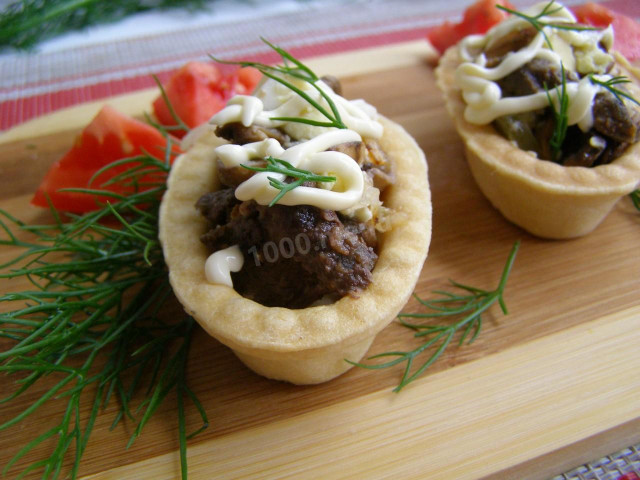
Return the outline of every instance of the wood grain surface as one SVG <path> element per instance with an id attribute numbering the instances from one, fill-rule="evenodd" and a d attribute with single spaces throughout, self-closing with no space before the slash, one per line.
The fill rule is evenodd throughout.
<path id="1" fill-rule="evenodd" d="M 403 61 L 385 64 L 385 54 L 352 55 L 349 75 L 342 78 L 346 98 L 364 98 L 411 133 L 426 153 L 433 199 L 434 219 L 432 246 L 415 291 L 425 297 L 451 279 L 487 289 L 495 287 L 511 246 L 518 239 L 523 241 L 504 296 L 510 312 L 504 317 L 497 308 L 490 310 L 481 335 L 472 346 L 451 346 L 429 373 L 397 395 L 390 391 L 401 375 L 401 368 L 378 371 L 354 369 L 327 384 L 300 387 L 261 378 L 244 367 L 228 349 L 198 330 L 190 354 L 188 380 L 207 411 L 212 425 L 189 443 L 190 478 L 381 478 L 393 475 L 403 478 L 544 478 L 640 440 L 640 256 L 638 250 L 640 215 L 625 197 L 598 228 L 587 237 L 566 241 L 539 240 L 504 220 L 482 196 L 471 177 L 462 153 L 462 147 L 437 92 L 426 46 L 402 45 Z M 170 396 L 129 450 L 124 449 L 134 426 L 129 421 L 110 432 L 115 406 L 109 407 L 99 416 L 79 473 L 90 478 L 165 479 L 178 478 L 176 401 Z M 92 108 L 58 113 L 55 122 L 40 121 L 0 137 L 0 207 L 27 221 L 43 221 L 45 214 L 27 204 L 47 166 L 67 149 Z M 0 435 L 0 465 L 4 465 L 25 443 L 52 426 L 62 413 L 64 399 L 51 401 L 29 419 Z M 377 337 L 369 353 L 410 348 L 415 343 L 407 329 L 392 324 Z M 0 405 L 0 423 L 14 416 L 44 391 L 42 386 L 19 401 Z M 11 468 L 7 478 L 14 478 L 25 465 L 46 455 L 51 445 L 44 443 Z M 197 411 L 187 410 L 187 431 L 199 428 Z M 0 377 L 0 393 L 12 391 L 12 378 Z M 320 73 L 341 75 L 325 57 Z M 21 284 L 0 280 L 4 291 L 21 288 Z M 4 246 L 0 251 L 0 261 L 16 254 Z M 176 303 L 165 314 L 178 315 L 182 308 Z M 412 300 L 404 311 L 419 310 Z"/>

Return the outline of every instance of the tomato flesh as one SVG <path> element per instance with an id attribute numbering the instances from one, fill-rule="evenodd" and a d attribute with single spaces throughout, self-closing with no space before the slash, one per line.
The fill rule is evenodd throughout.
<path id="1" fill-rule="evenodd" d="M 193 128 L 207 121 L 216 113 L 224 107 L 228 99 L 237 94 L 247 94 L 251 92 L 260 79 L 261 75 L 255 68 L 247 68 L 239 69 L 225 76 L 215 64 L 195 61 L 186 64 L 174 73 L 164 87 L 165 92 L 175 113 L 188 127 Z M 163 97 L 159 95 L 153 102 L 153 108 L 155 116 L 162 125 L 170 126 L 177 125 Z M 177 129 L 174 134 L 181 138 L 186 132 Z"/>
<path id="2" fill-rule="evenodd" d="M 508 1 L 502 0 L 480 0 L 473 4 L 465 10 L 463 17 L 461 30 L 464 35 L 486 33 L 492 27 L 506 18 L 508 13 L 497 8 L 498 5 L 512 9 L 514 8 Z"/>
<path id="3" fill-rule="evenodd" d="M 134 189 L 117 183 L 107 186 L 103 185 L 108 180 L 132 167 L 134 163 L 117 166 L 102 173 L 91 181 L 95 173 L 102 168 L 118 160 L 147 153 L 161 160 L 164 160 L 167 141 L 160 132 L 151 126 L 123 114 L 109 106 L 104 106 L 92 121 L 79 135 L 70 150 L 50 168 L 31 201 L 33 205 L 48 208 L 47 195 L 55 208 L 61 211 L 77 213 L 84 213 L 99 208 L 99 203 L 109 200 L 108 196 L 95 195 L 77 192 L 59 191 L 68 188 L 81 188 L 102 189 L 121 194 L 131 193 Z M 156 178 L 144 177 L 138 180 L 142 182 L 159 180 Z M 142 184 L 140 190 L 145 188 Z"/>
<path id="4" fill-rule="evenodd" d="M 433 47 L 441 54 L 451 46 L 456 44 L 462 38 L 458 30 L 458 24 L 456 24 L 446 21 L 442 24 L 432 28 L 427 32 L 427 38 Z"/>
<path id="5" fill-rule="evenodd" d="M 463 38 L 472 34 L 481 34 L 485 33 L 492 27 L 506 18 L 509 14 L 497 8 L 497 4 L 514 10 L 513 5 L 506 0 L 479 0 L 465 10 L 462 21 L 458 24 L 447 22 L 430 29 L 427 33 L 427 38 L 437 51 L 441 54 L 448 48 L 456 44 Z"/>
<path id="6" fill-rule="evenodd" d="M 238 83 L 237 87 L 238 89 L 237 94 L 251 94 L 255 88 L 262 78 L 262 73 L 255 68 L 249 67 L 238 69 L 237 73 Z"/>

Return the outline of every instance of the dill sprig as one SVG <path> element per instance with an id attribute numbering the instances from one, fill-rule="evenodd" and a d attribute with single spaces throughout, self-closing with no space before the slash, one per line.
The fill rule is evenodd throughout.
<path id="1" fill-rule="evenodd" d="M 206 414 L 185 380 L 185 369 L 194 320 L 188 316 L 168 323 L 158 315 L 172 295 L 158 238 L 158 210 L 172 153 L 170 141 L 163 161 L 147 155 L 120 160 L 113 165 L 131 161 L 132 169 L 118 175 L 118 181 L 137 186 L 141 176 L 145 176 L 146 189 L 123 195 L 100 189 L 73 189 L 80 192 L 111 197 L 99 210 L 80 215 L 69 214 L 69 222 L 63 222 L 55 209 L 51 209 L 55 222 L 49 225 L 27 225 L 0 209 L 0 227 L 6 235 L 0 244 L 22 249 L 22 254 L 0 266 L 0 278 L 27 278 L 32 289 L 1 295 L 0 302 L 18 305 L 14 309 L 0 315 L 0 334 L 10 346 L 0 353 L 0 371 L 19 375 L 15 390 L 0 402 L 19 401 L 23 394 L 36 385 L 43 384 L 47 390 L 19 414 L 0 425 L 0 432 L 20 423 L 53 398 L 66 397 L 67 405 L 57 424 L 26 444 L 4 467 L 4 474 L 28 452 L 46 440 L 55 437 L 55 446 L 48 457 L 34 462 L 24 469 L 23 474 L 40 469 L 44 478 L 60 478 L 65 458 L 74 452 L 70 476 L 77 479 L 80 463 L 98 414 L 114 399 L 119 405 L 112 428 L 126 417 L 137 424 L 129 443 L 139 436 L 145 424 L 172 390 L 178 391 L 178 416 L 182 479 L 187 478 L 184 399 L 189 398 L 195 405 L 206 427 Z M 81 404 L 92 406 L 87 418 L 81 418 Z M 145 399 L 136 401 L 141 392 Z M 26 234 L 33 240 L 22 240 Z"/>
<path id="2" fill-rule="evenodd" d="M 297 168 L 287 161 L 269 156 L 265 157 L 267 167 L 254 167 L 242 164 L 240 165 L 246 169 L 259 172 L 266 172 L 283 174 L 296 180 L 290 183 L 283 182 L 273 177 L 268 177 L 271 186 L 272 186 L 280 191 L 269 204 L 270 207 L 276 204 L 287 193 L 301 185 L 305 182 L 335 182 L 337 177 L 331 176 L 325 176 L 314 174 L 313 172 Z"/>
<path id="3" fill-rule="evenodd" d="M 263 42 L 280 55 L 283 65 L 279 66 L 267 65 L 259 62 L 239 61 L 225 61 L 212 56 L 213 60 L 219 63 L 257 68 L 263 75 L 283 85 L 294 92 L 305 100 L 327 119 L 327 121 L 319 121 L 311 119 L 298 117 L 271 117 L 271 120 L 300 123 L 322 127 L 332 127 L 342 129 L 348 129 L 343 122 L 337 106 L 330 96 L 318 84 L 319 78 L 313 71 L 282 48 L 274 45 L 262 37 Z M 304 81 L 313 87 L 327 103 L 329 110 L 313 98 L 306 92 L 289 81 L 286 77 L 290 77 Z"/>
<path id="4" fill-rule="evenodd" d="M 555 91 L 558 101 L 558 107 L 556 107 L 549 90 L 545 84 L 545 90 L 549 104 L 554 116 L 554 131 L 549 142 L 552 150 L 552 161 L 559 161 L 562 156 L 562 148 L 566 135 L 568 127 L 568 119 L 569 97 L 566 88 L 566 74 L 563 63 L 561 61 L 561 84 L 560 89 L 556 88 Z"/>
<path id="5" fill-rule="evenodd" d="M 175 110 L 162 84 L 156 75 L 151 75 L 154 81 L 160 90 L 161 96 L 171 116 L 176 123 L 173 125 L 162 125 L 157 122 L 145 111 L 145 118 L 148 123 L 165 135 L 171 134 L 177 131 L 187 133 L 191 131 L 190 127 L 184 123 Z"/>
<path id="6" fill-rule="evenodd" d="M 635 189 L 630 195 L 632 202 L 636 209 L 640 211 L 640 189 Z"/>
<path id="7" fill-rule="evenodd" d="M 577 31 L 588 31 L 599 30 L 599 28 L 574 24 L 552 23 L 541 20 L 544 17 L 561 11 L 564 7 L 560 6 L 553 8 L 556 0 L 551 0 L 543 9 L 540 13 L 534 16 L 531 16 L 519 11 L 508 8 L 501 5 L 496 5 L 496 8 L 525 20 L 531 24 L 537 31 L 543 35 L 545 42 L 552 51 L 554 47 L 543 28 L 547 27 L 560 30 Z"/>
<path id="8" fill-rule="evenodd" d="M 623 97 L 640 106 L 640 102 L 627 92 L 616 87 L 616 85 L 620 85 L 632 83 L 630 79 L 625 76 L 615 76 L 606 80 L 600 80 L 593 75 L 595 74 L 590 74 L 589 79 L 592 84 L 600 86 L 604 88 L 614 95 L 621 103 L 624 103 Z"/>
<path id="9" fill-rule="evenodd" d="M 470 344 L 476 339 L 482 329 L 482 314 L 497 301 L 504 314 L 508 313 L 503 297 L 508 277 L 514 262 L 520 242 L 516 241 L 513 246 L 496 289 L 489 291 L 469 286 L 450 280 L 451 285 L 465 293 L 453 293 L 446 291 L 433 291 L 441 297 L 433 300 L 425 300 L 415 297 L 421 304 L 432 311 L 426 313 L 398 314 L 400 324 L 415 331 L 414 338 L 427 338 L 424 343 L 412 350 L 386 352 L 371 356 L 367 360 L 389 357 L 397 357 L 387 362 L 378 364 L 367 364 L 348 361 L 353 365 L 369 369 L 385 369 L 404 362 L 406 364 L 402 378 L 393 391 L 398 392 L 421 375 L 442 355 L 458 331 L 463 331 L 458 343 L 459 347 L 466 341 Z M 406 322 L 405 318 L 431 319 L 436 318 L 455 318 L 464 315 L 461 319 L 452 324 L 419 324 Z M 414 360 L 432 348 L 436 347 L 421 366 L 412 372 Z"/>
<path id="10" fill-rule="evenodd" d="M 143 2 L 127 0 L 112 0 L 108 1 L 96 0 L 19 0 L 7 5 L 0 14 L 0 49 L 5 48 L 29 49 L 34 47 L 37 43 L 70 31 L 83 29 L 92 25 L 114 22 L 133 14 L 154 9 L 186 8 L 192 11 L 205 8 L 207 4 L 206 0 L 147 0 Z"/>

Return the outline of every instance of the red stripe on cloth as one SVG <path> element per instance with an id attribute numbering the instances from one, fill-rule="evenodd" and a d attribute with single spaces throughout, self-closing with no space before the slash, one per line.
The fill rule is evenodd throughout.
<path id="1" fill-rule="evenodd" d="M 5 130 L 33 118 L 88 101 L 93 101 L 152 87 L 156 84 L 150 75 L 141 75 L 128 78 L 99 83 L 91 85 L 28 97 L 0 102 L 0 130 Z M 425 28 L 414 29 L 360 37 L 290 48 L 289 52 L 298 58 L 305 58 L 397 43 L 424 38 Z M 273 51 L 245 57 L 242 60 L 248 60 L 266 62 L 275 62 L 279 58 Z M 166 71 L 155 72 L 160 81 L 165 81 L 173 71 Z M 340 72 L 318 72 L 322 73 L 331 73 L 339 75 Z M 185 63 L 191 58 L 184 58 Z"/>

